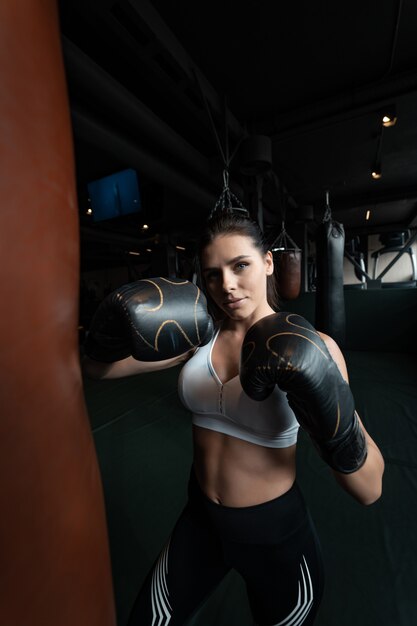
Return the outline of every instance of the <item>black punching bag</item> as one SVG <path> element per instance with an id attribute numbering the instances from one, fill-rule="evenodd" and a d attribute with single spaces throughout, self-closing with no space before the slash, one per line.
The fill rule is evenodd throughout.
<path id="1" fill-rule="evenodd" d="M 327 205 L 324 220 L 317 230 L 316 237 L 316 257 L 317 271 L 316 294 L 315 323 L 316 329 L 331 336 L 338 344 L 342 348 L 345 342 L 345 313 L 343 279 L 343 269 L 345 236 L 343 225 L 332 219 L 328 198 L 328 194 L 326 194 Z"/>

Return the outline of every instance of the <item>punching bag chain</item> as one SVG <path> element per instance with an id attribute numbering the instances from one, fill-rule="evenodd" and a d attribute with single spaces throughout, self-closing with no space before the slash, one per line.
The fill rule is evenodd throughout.
<path id="1" fill-rule="evenodd" d="M 325 195 L 326 201 L 325 208 L 325 212 L 323 218 L 323 223 L 327 222 L 331 220 L 332 220 L 332 216 L 329 198 L 329 190 L 326 190 Z"/>
<path id="2" fill-rule="evenodd" d="M 193 68 L 193 73 L 199 88 L 201 95 L 209 120 L 213 134 L 215 138 L 220 155 L 224 165 L 225 170 L 229 170 L 229 166 L 235 155 L 244 137 L 243 135 L 238 141 L 231 156 L 229 154 L 228 128 L 227 121 L 227 108 L 226 97 L 224 103 L 224 113 L 225 135 L 225 151 L 223 147 L 213 119 L 209 104 L 202 86 L 200 78 L 195 68 Z"/>
<path id="3" fill-rule="evenodd" d="M 223 151 L 223 146 L 216 128 L 210 108 L 197 71 L 193 67 L 193 72 L 200 91 L 201 95 L 210 123 L 213 134 L 215 138 L 224 167 L 223 172 L 223 189 L 214 207 L 209 214 L 208 219 L 212 217 L 215 212 L 229 212 L 231 213 L 236 211 L 242 214 L 246 217 L 249 217 L 249 211 L 244 208 L 242 204 L 229 188 L 229 167 L 243 139 L 244 135 L 239 139 L 233 151 L 232 155 L 229 154 L 229 147 L 228 126 L 227 111 L 228 113 L 226 98 L 224 100 L 224 117 L 225 147 Z"/>
<path id="4" fill-rule="evenodd" d="M 270 248 L 275 251 L 282 250 L 280 251 L 289 250 L 300 250 L 300 249 L 287 232 L 285 227 L 286 217 L 286 204 L 287 206 L 286 194 L 283 185 L 281 185 L 276 174 L 273 172 L 273 178 L 278 195 L 280 199 L 281 217 L 282 217 L 281 226 L 281 231 Z"/>
<path id="5" fill-rule="evenodd" d="M 270 248 L 274 251 L 295 249 L 293 250 L 301 250 L 294 241 L 286 231 L 284 222 L 282 222 L 282 229 L 280 233 Z"/>
<path id="6" fill-rule="evenodd" d="M 249 212 L 245 209 L 240 201 L 230 189 L 229 186 L 229 174 L 227 169 L 223 169 L 223 189 L 214 207 L 210 213 L 208 219 L 209 219 L 217 212 L 238 212 L 242 214 L 246 217 L 249 217 Z"/>

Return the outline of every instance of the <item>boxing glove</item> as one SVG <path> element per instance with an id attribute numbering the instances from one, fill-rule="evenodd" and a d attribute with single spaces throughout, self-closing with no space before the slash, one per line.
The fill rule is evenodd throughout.
<path id="1" fill-rule="evenodd" d="M 281 312 L 265 317 L 256 323 L 248 330 L 243 343 L 240 370 L 240 377 L 242 386 L 247 395 L 256 400 L 264 400 L 271 392 L 276 384 L 287 393 L 287 399 L 300 424 L 308 433 L 323 459 L 335 470 L 345 473 L 351 473 L 359 469 L 365 461 L 367 456 L 366 441 L 355 410 L 353 396 L 349 386 L 343 378 L 337 366 L 316 330 L 302 316 Z"/>
<path id="2" fill-rule="evenodd" d="M 84 347 L 87 356 L 98 361 L 111 362 L 131 356 L 140 361 L 157 361 L 175 357 L 209 341 L 213 332 L 213 322 L 207 311 L 206 298 L 197 286 L 190 282 L 182 279 L 170 279 L 160 277 L 140 280 L 125 285 L 115 290 L 102 301 L 93 317 Z"/>

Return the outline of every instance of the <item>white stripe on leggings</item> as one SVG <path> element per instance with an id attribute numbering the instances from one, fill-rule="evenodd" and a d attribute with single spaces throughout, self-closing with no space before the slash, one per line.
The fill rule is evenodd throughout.
<path id="1" fill-rule="evenodd" d="M 152 626 L 168 626 L 171 618 L 172 609 L 168 599 L 169 594 L 166 580 L 168 572 L 168 552 L 170 543 L 169 539 L 155 566 L 152 578 L 151 590 L 152 606 L 153 619 L 152 620 Z"/>
<path id="2" fill-rule="evenodd" d="M 301 574 L 302 578 L 302 584 L 300 578 L 298 584 L 298 598 L 296 607 L 293 610 L 285 619 L 273 626 L 301 626 L 310 610 L 313 603 L 313 588 L 310 574 L 305 557 L 303 554 L 304 570 L 303 567 L 303 563 L 300 563 Z M 308 582 L 306 579 L 306 574 L 308 578 Z"/>

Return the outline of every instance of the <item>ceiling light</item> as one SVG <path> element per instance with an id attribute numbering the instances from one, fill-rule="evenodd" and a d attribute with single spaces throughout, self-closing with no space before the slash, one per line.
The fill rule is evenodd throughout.
<path id="1" fill-rule="evenodd" d="M 146 248 L 146 252 L 152 252 L 152 249 L 148 248 Z"/>
<path id="2" fill-rule="evenodd" d="M 388 115 L 384 115 L 382 119 L 382 125 L 385 127 L 390 127 L 395 125 L 397 121 L 397 117 L 394 115 L 390 114 Z"/>
<path id="3" fill-rule="evenodd" d="M 382 176 L 382 172 L 381 163 L 378 157 L 371 173 L 372 178 L 376 180 L 381 178 Z"/>
<path id="4" fill-rule="evenodd" d="M 366 215 L 366 220 L 369 220 L 370 216 L 370 212 L 371 214 L 370 210 L 367 210 Z"/>
<path id="5" fill-rule="evenodd" d="M 177 245 L 175 246 L 177 250 L 180 250 L 185 251 L 186 249 L 186 248 L 182 246 Z"/>
<path id="6" fill-rule="evenodd" d="M 146 230 L 150 228 L 149 227 L 147 224 L 143 224 L 142 229 L 142 230 Z"/>
<path id="7" fill-rule="evenodd" d="M 140 256 L 140 252 L 134 251 L 129 251 L 129 254 L 132 255 Z"/>
<path id="8" fill-rule="evenodd" d="M 395 125 L 397 120 L 396 108 L 395 104 L 392 104 L 385 107 L 384 108 L 382 112 L 381 110 L 382 118 L 382 123 L 383 127 L 390 127 Z"/>
<path id="9" fill-rule="evenodd" d="M 373 168 L 371 171 L 371 175 L 374 180 L 379 180 L 382 176 L 382 169 L 381 165 L 382 161 L 382 148 L 383 134 L 384 128 L 381 126 L 377 140 L 377 144 L 376 153 L 373 162 Z"/>
<path id="10" fill-rule="evenodd" d="M 87 214 L 91 215 L 93 212 L 91 207 L 90 206 L 87 210 Z"/>

